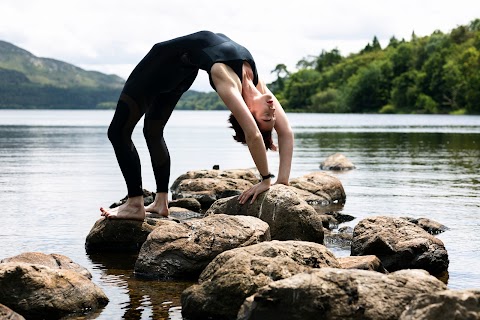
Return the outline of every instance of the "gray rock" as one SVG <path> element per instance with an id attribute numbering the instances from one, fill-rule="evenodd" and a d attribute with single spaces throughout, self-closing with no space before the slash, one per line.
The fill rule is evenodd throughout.
<path id="1" fill-rule="evenodd" d="M 456 319 L 469 320 L 480 320 L 480 290 L 447 290 L 438 292 L 428 293 L 418 295 L 413 299 L 399 318 L 401 320 L 421 320 L 425 319 L 446 320 Z"/>
<path id="2" fill-rule="evenodd" d="M 238 319 L 260 319 L 264 320 L 277 319 L 354 319 L 377 320 L 397 320 L 408 304 L 417 294 L 446 290 L 446 285 L 423 270 L 403 270 L 387 275 L 372 271 L 343 269 L 321 268 L 298 274 L 289 278 L 273 282 L 259 289 L 257 293 L 246 299 L 239 312 Z"/>
<path id="3" fill-rule="evenodd" d="M 182 315 L 190 320 L 201 319 L 235 319 L 239 309 L 245 298 L 256 292 L 260 288 L 274 281 L 287 278 L 311 268 L 334 267 L 340 267 L 335 257 L 325 246 L 311 242 L 293 241 L 271 241 L 227 251 L 217 256 L 205 269 L 200 276 L 198 285 L 191 286 L 182 293 Z"/>
<path id="4" fill-rule="evenodd" d="M 135 273 L 140 276 L 149 278 L 170 279 L 196 279 L 205 267 L 220 253 L 237 247 L 246 246 L 264 241 L 270 240 L 269 225 L 257 218 L 244 216 L 213 215 L 202 219 L 189 220 L 178 223 L 170 221 L 162 221 L 158 227 L 150 234 L 140 250 L 135 266 Z"/>
<path id="5" fill-rule="evenodd" d="M 101 289 L 97 286 L 89 279 L 78 272 L 66 269 L 54 269 L 42 265 L 19 262 L 0 263 L 0 303 L 4 304 L 27 318 L 53 319 L 57 319 L 73 313 L 83 313 L 96 310 L 104 306 L 108 303 L 108 299 Z"/>
<path id="6" fill-rule="evenodd" d="M 359 222 L 354 229 L 351 251 L 351 256 L 368 255 L 376 255 L 382 262 L 385 268 L 389 271 L 394 271 L 402 269 L 425 269 L 433 275 L 438 276 L 447 271 L 449 262 L 447 252 L 442 241 L 436 238 L 421 228 L 403 219 L 387 217 L 369 217 Z"/>
<path id="7" fill-rule="evenodd" d="M 320 168 L 323 170 L 332 170 L 336 171 L 349 170 L 355 169 L 355 165 L 348 159 L 342 154 L 338 153 L 336 153 L 329 156 L 320 164 Z"/>
<path id="8" fill-rule="evenodd" d="M 46 266 L 53 269 L 65 269 L 74 271 L 79 273 L 89 279 L 93 278 L 91 274 L 87 269 L 76 263 L 66 256 L 59 254 L 54 253 L 50 254 L 47 254 L 39 252 L 26 252 L 18 255 L 1 260 L 0 263 L 15 262 L 20 262 L 33 264 Z"/>
<path id="9" fill-rule="evenodd" d="M 206 213 L 206 215 L 219 214 L 239 215 L 254 216 L 268 223 L 272 239 L 279 240 L 302 240 L 323 243 L 323 225 L 325 217 L 318 214 L 314 209 L 298 196 L 293 187 L 289 187 L 284 185 L 272 185 L 270 189 L 258 196 L 254 203 L 250 204 L 250 202 L 242 205 L 238 202 L 238 197 L 222 199 L 215 202 Z"/>

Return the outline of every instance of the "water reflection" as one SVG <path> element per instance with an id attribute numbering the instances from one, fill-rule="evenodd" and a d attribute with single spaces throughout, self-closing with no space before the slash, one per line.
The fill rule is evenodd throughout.
<path id="1" fill-rule="evenodd" d="M 100 282 L 103 287 L 113 286 L 120 289 L 128 299 L 113 307 L 117 308 L 116 315 L 122 319 L 128 320 L 147 319 L 163 319 L 182 320 L 180 305 L 180 300 L 181 294 L 185 289 L 193 284 L 192 282 L 176 281 L 161 281 L 140 279 L 134 276 L 133 271 L 137 255 L 117 254 L 90 254 L 88 256 L 97 271 L 101 271 Z M 114 305 L 116 301 L 111 301 Z M 116 300 L 120 297 L 114 297 Z"/>

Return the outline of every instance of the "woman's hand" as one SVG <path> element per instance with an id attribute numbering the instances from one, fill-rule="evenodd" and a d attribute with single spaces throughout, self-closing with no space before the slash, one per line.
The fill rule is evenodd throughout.
<path id="1" fill-rule="evenodd" d="M 271 179 L 267 179 L 255 185 L 241 194 L 238 199 L 240 204 L 242 204 L 242 205 L 246 203 L 251 196 L 253 198 L 252 199 L 249 204 L 251 204 L 256 200 L 257 196 L 270 188 L 271 183 Z"/>

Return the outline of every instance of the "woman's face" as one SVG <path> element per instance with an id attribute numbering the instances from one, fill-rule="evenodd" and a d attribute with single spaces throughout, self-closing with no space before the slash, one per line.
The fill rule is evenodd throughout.
<path id="1" fill-rule="evenodd" d="M 270 131 L 274 128 L 276 118 L 275 117 L 275 108 L 274 101 L 272 95 L 267 93 L 265 94 L 258 93 L 260 94 L 254 96 L 250 108 L 252 114 L 258 123 L 260 131 Z"/>

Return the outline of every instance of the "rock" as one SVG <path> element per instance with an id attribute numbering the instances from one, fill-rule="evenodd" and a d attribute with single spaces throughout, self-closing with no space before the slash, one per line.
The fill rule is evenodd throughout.
<path id="1" fill-rule="evenodd" d="M 298 274 L 289 278 L 273 282 L 259 289 L 257 293 L 246 299 L 238 315 L 238 319 L 269 319 L 354 319 L 377 320 L 397 320 L 410 301 L 418 294 L 445 290 L 446 285 L 423 270 L 403 270 L 387 275 L 372 271 L 321 268 Z"/>
<path id="2" fill-rule="evenodd" d="M 25 320 L 25 318 L 4 305 L 0 304 L 0 319 L 7 320 Z"/>
<path id="3" fill-rule="evenodd" d="M 320 165 L 320 169 L 325 170 L 336 170 L 334 171 L 350 170 L 355 169 L 355 167 L 353 163 L 342 154 L 338 153 L 336 153 L 327 157 Z"/>
<path id="4" fill-rule="evenodd" d="M 179 199 L 170 201 L 169 203 L 169 207 L 179 207 L 187 209 L 196 212 L 200 212 L 201 208 L 201 204 L 200 203 L 197 199 L 191 198 L 181 198 Z"/>
<path id="5" fill-rule="evenodd" d="M 230 170 L 204 170 L 188 171 L 184 174 L 180 175 L 173 183 L 170 189 L 173 194 L 183 180 L 197 179 L 202 178 L 216 178 L 223 179 L 221 178 L 234 179 L 239 179 L 249 181 L 252 185 L 259 182 L 259 178 L 255 174 L 253 170 L 245 169 L 234 169 Z"/>
<path id="6" fill-rule="evenodd" d="M 380 260 L 377 256 L 371 255 L 366 256 L 361 256 L 339 257 L 337 259 L 343 269 L 357 269 L 375 271 L 382 273 L 388 273 L 383 266 Z"/>
<path id="7" fill-rule="evenodd" d="M 394 271 L 402 269 L 425 269 L 433 275 L 439 275 L 447 271 L 449 262 L 447 252 L 442 241 L 431 235 L 421 228 L 403 219 L 387 217 L 371 217 L 362 220 L 355 226 L 353 236 L 351 251 L 351 256 L 368 255 L 376 255 L 382 262 L 385 268 L 389 271 Z"/>
<path id="8" fill-rule="evenodd" d="M 169 207 L 169 217 L 167 218 L 162 217 L 158 215 L 157 214 L 157 218 L 165 220 L 166 219 L 172 220 L 178 222 L 186 220 L 198 218 L 201 218 L 205 215 L 191 210 L 179 207 L 175 207 L 171 206 L 173 207 Z"/>
<path id="9" fill-rule="evenodd" d="M 79 273 L 89 279 L 93 278 L 92 277 L 91 273 L 85 268 L 78 264 L 74 262 L 69 258 L 63 255 L 59 254 L 51 253 L 53 254 L 47 254 L 39 252 L 26 252 L 12 257 L 6 258 L 0 261 L 0 263 L 15 262 L 20 262 L 33 264 L 46 266 L 53 269 L 65 269 L 74 271 Z"/>
<path id="10" fill-rule="evenodd" d="M 253 204 L 248 203 L 241 205 L 238 201 L 238 197 L 234 197 L 218 200 L 207 210 L 206 215 L 219 214 L 254 216 L 268 223 L 272 239 L 279 240 L 302 240 L 323 243 L 323 217 L 316 213 L 316 211 L 297 195 L 294 188 L 283 185 L 272 185 L 269 190 L 259 195 Z"/>
<path id="11" fill-rule="evenodd" d="M 188 179 L 182 180 L 172 192 L 172 199 L 187 198 L 194 198 L 201 204 L 201 208 L 205 210 L 209 208 L 216 200 L 223 198 L 241 194 L 244 191 L 253 186 L 249 181 L 241 179 L 221 178 L 198 178 L 194 179 Z"/>
<path id="12" fill-rule="evenodd" d="M 402 217 L 402 219 L 404 219 L 408 221 L 417 225 L 429 233 L 433 235 L 435 235 L 443 232 L 449 229 L 445 226 L 437 222 L 427 218 L 417 218 L 419 219 L 408 217 Z"/>
<path id="13" fill-rule="evenodd" d="M 179 223 L 168 221 L 162 221 L 158 227 L 150 234 L 141 249 L 135 265 L 135 273 L 140 276 L 149 278 L 172 279 L 196 279 L 205 267 L 220 253 L 237 247 L 246 246 L 264 241 L 270 240 L 269 225 L 257 218 L 244 216 L 213 215 L 202 219 L 189 220 Z"/>
<path id="14" fill-rule="evenodd" d="M 332 231 L 329 230 L 325 232 L 324 239 L 324 244 L 328 247 L 336 247 L 350 250 L 353 237 L 352 233 L 345 232 L 341 232 L 339 228 L 338 232 Z"/>
<path id="15" fill-rule="evenodd" d="M 19 313 L 28 319 L 32 318 L 49 319 L 57 319 L 73 313 L 83 313 L 95 310 L 104 306 L 108 303 L 108 299 L 101 289 L 97 286 L 88 278 L 75 271 L 67 269 L 53 269 L 43 265 L 20 262 L 8 262 L 0 264 L 0 302 Z"/>
<path id="16" fill-rule="evenodd" d="M 145 189 L 143 189 L 144 205 L 145 206 L 147 206 L 151 204 L 154 200 L 156 194 L 155 193 Z M 126 202 L 128 198 L 128 195 L 126 196 L 117 202 L 114 203 L 110 205 L 110 208 L 114 208 L 119 206 Z"/>
<path id="17" fill-rule="evenodd" d="M 320 203 L 312 203 L 309 201 L 310 204 L 319 204 L 324 206 L 336 203 L 345 203 L 346 199 L 346 195 L 343 186 L 338 178 L 332 176 L 324 172 L 314 172 L 292 180 L 289 183 L 291 186 L 317 196 L 322 199 Z M 300 196 L 305 193 L 299 193 Z"/>
<path id="18" fill-rule="evenodd" d="M 154 230 L 158 222 L 158 219 L 147 219 L 143 222 L 130 220 L 119 220 L 100 218 L 102 219 L 97 220 L 87 236 L 85 246 L 87 253 L 106 252 L 138 252 L 150 233 Z"/>
<path id="19" fill-rule="evenodd" d="M 476 320 L 480 319 L 480 290 L 447 290 L 438 292 L 428 293 L 417 295 L 410 303 L 400 317 L 399 320 L 416 320 L 431 319 L 440 320 L 463 319 Z"/>
<path id="20" fill-rule="evenodd" d="M 245 298 L 256 292 L 260 288 L 274 281 L 287 278 L 311 268 L 334 267 L 340 267 L 335 257 L 325 246 L 311 242 L 293 241 L 269 241 L 245 247 L 229 250 L 217 256 L 205 269 L 200 276 L 198 285 L 191 286 L 182 293 L 182 315 L 186 318 L 193 320 L 200 319 L 235 319 L 239 309 Z M 287 319 L 281 317 L 277 319 Z"/>

